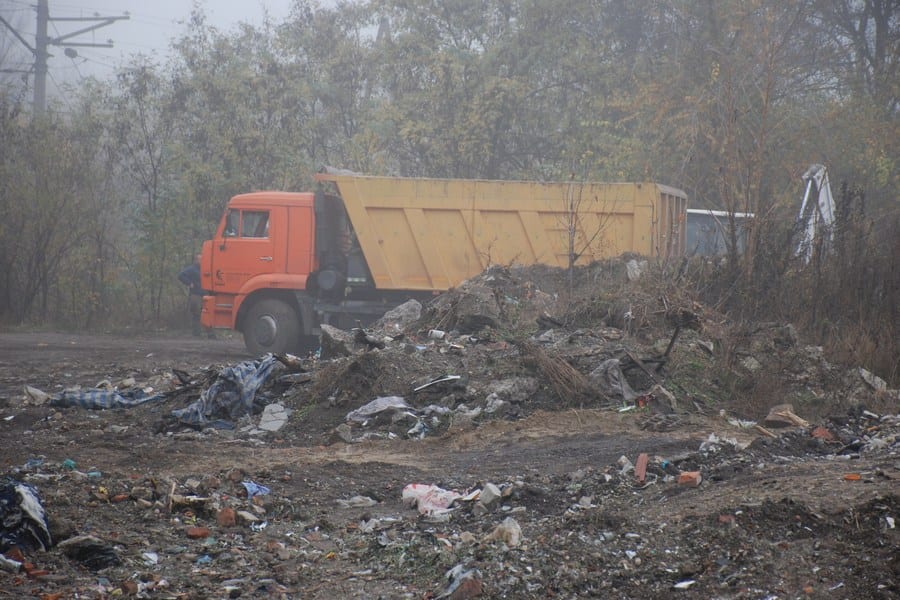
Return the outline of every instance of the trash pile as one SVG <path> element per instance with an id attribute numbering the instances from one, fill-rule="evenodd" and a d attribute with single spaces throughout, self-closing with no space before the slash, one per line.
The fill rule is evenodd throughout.
<path id="1" fill-rule="evenodd" d="M 828 412 L 858 406 L 890 406 L 900 398 L 884 381 L 862 368 L 842 369 L 827 362 L 821 348 L 802 345 L 793 326 L 773 324 L 730 328 L 723 317 L 685 298 L 654 297 L 638 286 L 612 298 L 590 297 L 562 302 L 563 273 L 543 267 L 525 269 L 493 268 L 440 296 L 425 308 L 414 299 L 392 310 L 372 326 L 345 331 L 323 324 L 320 348 L 315 357 L 270 356 L 191 374 L 174 369 L 166 385 L 137 385 L 132 377 L 114 386 L 107 380 L 90 389 L 72 388 L 52 395 L 25 385 L 26 402 L 62 408 L 108 409 L 179 403 L 156 424 L 156 432 L 172 432 L 180 428 L 233 430 L 249 436 L 278 432 L 283 437 L 298 433 L 309 443 L 358 442 L 375 439 L 421 439 L 493 419 L 518 419 L 540 410 L 598 408 L 635 413 L 645 431 L 671 431 L 691 415 L 715 414 L 718 406 L 727 405 L 734 420 L 753 424 L 760 435 L 770 435 L 758 421 L 772 404 L 791 404 L 808 417 L 825 418 Z M 604 263 L 579 271 L 579 278 L 599 285 Z M 541 291 L 533 272 L 541 274 L 554 292 Z M 770 390 L 762 385 L 777 386 L 781 403 L 770 402 Z M 631 271 L 606 267 L 614 281 Z M 757 400 L 757 415 L 746 411 Z M 305 415 L 291 422 L 290 415 L 297 411 Z M 263 422 L 249 420 L 265 413 Z"/>
<path id="2" fill-rule="evenodd" d="M 13 449 L 0 496 L 4 556 L 0 598 L 30 595 L 52 597 L 305 597 L 491 598 L 602 597 L 653 598 L 892 597 L 899 594 L 900 518 L 900 395 L 868 370 L 830 365 L 820 348 L 806 346 L 787 324 L 736 325 L 678 291 L 642 283 L 650 268 L 624 259 L 580 269 L 571 284 L 565 272 L 546 268 L 493 268 L 424 306 L 411 300 L 369 326 L 346 331 L 323 325 L 319 351 L 313 356 L 270 355 L 234 364 L 172 371 L 153 380 L 114 376 L 92 388 L 67 388 L 52 394 L 24 382 L 21 404 L 6 417 L 24 422 L 14 438 L 0 431 L 0 444 Z"/>

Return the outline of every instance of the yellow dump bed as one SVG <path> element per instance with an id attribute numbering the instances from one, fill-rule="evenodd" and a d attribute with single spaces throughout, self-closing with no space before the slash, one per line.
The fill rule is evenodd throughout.
<path id="1" fill-rule="evenodd" d="M 335 183 L 378 289 L 446 290 L 494 265 L 521 265 L 544 264 L 567 268 L 571 237 L 578 265 L 629 251 L 652 257 L 668 257 L 684 254 L 687 199 L 683 191 L 653 183 L 564 183 L 376 177 L 320 172 L 315 179 Z"/>

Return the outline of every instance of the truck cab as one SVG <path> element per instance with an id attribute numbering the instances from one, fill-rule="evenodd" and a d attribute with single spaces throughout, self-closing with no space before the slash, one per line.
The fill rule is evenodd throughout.
<path id="1" fill-rule="evenodd" d="M 302 334 L 304 309 L 297 301 L 296 290 L 306 290 L 310 275 L 316 270 L 314 216 L 314 193 L 257 192 L 236 196 L 230 201 L 213 238 L 204 243 L 201 260 L 201 282 L 208 295 L 204 297 L 201 320 L 206 326 L 232 328 L 243 332 L 248 349 L 254 354 L 285 351 L 289 348 L 285 340 L 298 338 Z"/>

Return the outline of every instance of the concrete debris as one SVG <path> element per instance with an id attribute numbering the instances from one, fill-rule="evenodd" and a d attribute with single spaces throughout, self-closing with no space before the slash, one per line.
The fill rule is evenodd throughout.
<path id="1" fill-rule="evenodd" d="M 630 259 L 625 264 L 627 277 L 629 281 L 637 281 L 641 277 L 648 267 L 649 264 L 647 260 Z"/>
<path id="2" fill-rule="evenodd" d="M 348 356 L 352 354 L 355 341 L 354 336 L 350 333 L 327 324 L 320 325 L 321 332 L 320 337 L 320 358 L 323 360 L 328 360 Z"/>
<path id="3" fill-rule="evenodd" d="M 390 335 L 402 332 L 408 327 L 420 319 L 422 311 L 422 305 L 418 300 L 412 299 L 390 310 L 383 315 L 379 321 L 378 326 Z"/>
<path id="4" fill-rule="evenodd" d="M 501 309 L 493 290 L 487 285 L 482 285 L 470 280 L 465 282 L 458 288 L 440 296 L 429 306 L 428 312 L 432 321 L 436 315 L 444 315 L 448 328 L 454 329 L 464 334 L 474 334 L 485 328 L 495 328 L 499 326 L 501 321 Z"/>
<path id="5" fill-rule="evenodd" d="M 712 432 L 700 445 L 699 450 L 701 453 L 710 454 L 716 453 L 721 451 L 725 448 L 732 448 L 740 451 L 748 446 L 750 442 L 739 442 L 736 438 L 730 437 L 720 436 Z"/>
<path id="6" fill-rule="evenodd" d="M 502 492 L 497 486 L 492 483 L 486 483 L 481 492 L 479 500 L 485 507 L 489 507 L 499 500 L 502 496 Z"/>
<path id="7" fill-rule="evenodd" d="M 859 366 L 858 372 L 863 381 L 875 391 L 886 391 L 888 388 L 887 383 L 881 378 L 867 370 Z"/>
<path id="8" fill-rule="evenodd" d="M 489 383 L 485 391 L 487 392 L 486 402 L 499 400 L 515 404 L 520 404 L 524 402 L 539 389 L 540 383 L 538 379 L 533 377 L 515 377 Z"/>
<path id="9" fill-rule="evenodd" d="M 518 547 L 522 541 L 522 531 L 518 522 L 513 517 L 506 517 L 484 540 L 488 543 L 498 541 L 511 548 Z"/>
<path id="10" fill-rule="evenodd" d="M 740 363 L 746 370 L 752 373 L 755 373 L 761 369 L 762 365 L 759 360 L 752 356 L 747 356 L 742 359 Z"/>
<path id="11" fill-rule="evenodd" d="M 263 430 L 269 432 L 275 432 L 281 429 L 287 423 L 292 411 L 279 402 L 266 405 L 260 418 L 258 427 Z"/>

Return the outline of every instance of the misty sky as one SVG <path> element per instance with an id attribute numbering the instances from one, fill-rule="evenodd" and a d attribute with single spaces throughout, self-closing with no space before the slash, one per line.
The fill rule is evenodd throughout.
<path id="1" fill-rule="evenodd" d="M 115 67 L 134 54 L 139 53 L 164 59 L 169 42 L 181 32 L 194 4 L 192 0 L 49 0 L 50 17 L 62 17 L 119 16 L 128 13 L 131 18 L 73 38 L 68 41 L 99 43 L 112 39 L 115 48 L 77 48 L 79 56 L 74 59 L 66 57 L 60 47 L 51 48 L 52 57 L 49 61 L 48 93 L 53 95 L 57 84 L 77 82 L 80 78 L 92 75 L 104 79 L 112 75 Z M 239 22 L 261 23 L 266 10 L 275 22 L 283 20 L 289 13 L 293 0 L 204 0 L 199 3 L 208 15 L 209 23 L 222 30 L 230 30 Z M 13 24 L 29 44 L 34 45 L 36 0 L 0 0 L 0 15 Z M 14 68 L 29 68 L 32 60 L 30 53 L 0 24 L 0 39 L 4 46 L 14 46 Z M 51 22 L 47 32 L 52 37 L 64 35 L 82 28 L 87 24 L 75 22 Z M 332 5 L 331 0 L 320 1 L 323 6 Z"/>

